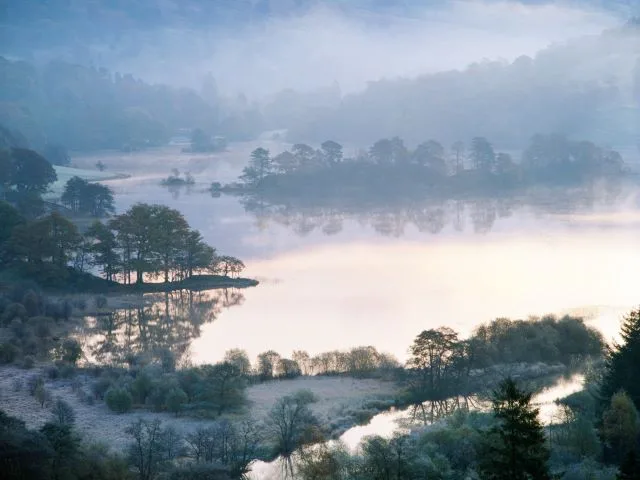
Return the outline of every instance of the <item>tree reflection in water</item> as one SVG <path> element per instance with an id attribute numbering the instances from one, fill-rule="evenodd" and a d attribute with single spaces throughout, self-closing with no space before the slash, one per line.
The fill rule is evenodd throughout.
<path id="1" fill-rule="evenodd" d="M 261 231 L 273 223 L 287 227 L 300 236 L 305 236 L 317 230 L 326 235 L 339 234 L 348 222 L 353 222 L 361 226 L 368 226 L 381 235 L 392 237 L 400 237 L 406 233 L 407 228 L 414 228 L 422 233 L 437 234 L 450 225 L 454 231 L 463 232 L 469 229 L 478 234 L 488 234 L 500 220 L 510 218 L 516 210 L 526 209 L 535 215 L 578 213 L 590 213 L 598 206 L 609 207 L 622 203 L 632 192 L 618 181 L 608 180 L 574 188 L 549 187 L 497 197 L 481 196 L 469 198 L 435 199 L 382 199 L 354 200 L 299 198 L 290 197 L 267 200 L 259 194 L 245 194 L 240 198 L 244 209 L 255 217 L 257 226 Z"/>
<path id="2" fill-rule="evenodd" d="M 201 326 L 214 321 L 222 310 L 241 304 L 244 300 L 243 294 L 235 288 L 201 291 L 179 290 L 163 293 L 145 294 L 137 307 L 117 309 L 107 314 L 88 318 L 86 327 L 81 337 L 85 351 L 91 361 L 104 365 L 120 366 L 158 362 L 169 368 L 175 365 L 189 363 L 188 352 L 191 341 L 200 335 Z"/>

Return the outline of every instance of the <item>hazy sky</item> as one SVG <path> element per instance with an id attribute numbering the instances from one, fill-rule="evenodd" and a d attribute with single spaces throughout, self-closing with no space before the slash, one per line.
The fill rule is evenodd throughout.
<path id="1" fill-rule="evenodd" d="M 319 7 L 303 16 L 274 18 L 266 23 L 243 28 L 236 33 L 220 37 L 214 32 L 190 31 L 173 29 L 147 33 L 137 50 L 111 67 L 124 71 L 129 71 L 147 80 L 199 86 L 202 77 L 208 70 L 214 74 L 221 91 L 232 94 L 242 91 L 254 98 L 289 87 L 308 90 L 338 82 L 345 93 L 363 88 L 368 81 L 401 76 L 410 77 L 438 70 L 465 67 L 468 63 L 486 58 L 511 60 L 522 54 L 530 55 L 552 43 L 580 35 L 600 33 L 603 29 L 621 24 L 622 19 L 601 11 L 554 5 L 527 6 L 516 2 L 491 2 L 467 0 L 448 2 L 447 7 L 426 8 L 409 16 L 391 16 L 353 10 L 349 15 L 326 7 Z"/>

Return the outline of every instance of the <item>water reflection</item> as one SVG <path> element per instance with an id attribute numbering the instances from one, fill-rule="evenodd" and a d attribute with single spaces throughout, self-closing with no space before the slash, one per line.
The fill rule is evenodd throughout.
<path id="1" fill-rule="evenodd" d="M 488 391 L 484 395 L 454 398 L 442 401 L 424 403 L 422 408 L 391 409 L 375 416 L 365 425 L 352 427 L 340 436 L 339 441 L 348 448 L 351 453 L 356 453 L 365 437 L 376 435 L 386 438 L 390 438 L 395 434 L 406 434 L 413 428 L 431 424 L 453 413 L 458 409 L 479 410 L 488 411 L 491 407 Z M 583 389 L 584 377 L 580 372 L 569 376 L 558 376 L 544 377 L 531 382 L 525 382 L 521 385 L 526 389 L 535 392 L 533 403 L 540 410 L 539 417 L 544 424 L 551 424 L 557 420 L 561 409 L 555 401 Z M 287 465 L 281 457 L 272 462 L 253 462 L 249 479 L 274 480 L 282 478 L 283 467 Z M 293 457 L 294 465 L 289 465 L 290 469 L 295 469 L 296 456 Z M 336 444 L 334 440 L 327 442 L 328 447 Z M 426 412 L 426 417 L 422 418 L 422 412 Z"/>
<path id="2" fill-rule="evenodd" d="M 88 318 L 82 337 L 86 353 L 91 361 L 111 365 L 128 365 L 153 362 L 179 364 L 189 361 L 189 350 L 192 340 L 200 336 L 202 326 L 215 320 L 222 310 L 242 304 L 245 296 L 235 288 L 203 291 L 178 290 L 170 292 L 141 295 L 133 307 L 117 309 L 106 314 Z"/>
<path id="3" fill-rule="evenodd" d="M 326 235 L 336 235 L 342 231 L 346 222 L 352 222 L 369 227 L 379 234 L 389 237 L 400 237 L 411 227 L 422 233 L 437 234 L 450 225 L 457 232 L 471 231 L 477 234 L 485 234 L 491 231 L 497 222 L 510 217 L 517 211 L 525 208 L 537 215 L 567 213 L 584 213 L 593 211 L 597 207 L 613 206 L 621 203 L 631 194 L 620 182 L 609 180 L 575 188 L 545 188 L 499 197 L 481 197 L 457 199 L 374 199 L 354 201 L 315 202 L 306 198 L 289 198 L 277 200 L 266 199 L 258 194 L 241 195 L 240 202 L 245 210 L 253 216 L 259 229 L 265 229 L 271 223 L 287 227 L 302 238 L 317 230 Z"/>

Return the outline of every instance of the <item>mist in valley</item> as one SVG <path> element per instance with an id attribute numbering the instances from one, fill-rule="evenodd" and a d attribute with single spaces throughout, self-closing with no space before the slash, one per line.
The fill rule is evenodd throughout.
<path id="1" fill-rule="evenodd" d="M 640 469 L 639 311 L 637 305 L 640 138 L 640 12 L 636 0 L 140 0 L 24 0 L 0 3 L 0 431 L 0 448 L 9 478 L 122 479 L 128 480 L 253 479 L 345 480 L 442 478 L 633 479 Z"/>

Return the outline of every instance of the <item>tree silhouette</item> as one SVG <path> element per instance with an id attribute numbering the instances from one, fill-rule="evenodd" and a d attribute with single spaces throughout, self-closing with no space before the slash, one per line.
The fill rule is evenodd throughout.
<path id="1" fill-rule="evenodd" d="M 634 403 L 636 408 L 640 409 L 640 385 L 637 375 L 640 364 L 640 309 L 635 309 L 625 317 L 621 330 L 622 344 L 614 344 L 609 352 L 606 372 L 601 390 L 603 406 L 607 404 L 614 394 L 620 390 L 624 390 Z"/>
<path id="2" fill-rule="evenodd" d="M 499 424 L 492 429 L 488 439 L 488 451 L 483 462 L 480 466 L 481 472 L 481 478 L 489 480 L 546 480 L 551 478 L 548 470 L 547 461 L 549 454 L 542 425 L 538 419 L 539 410 L 531 405 L 532 394 L 519 389 L 513 379 L 507 377 L 493 394 L 493 412 Z"/>

